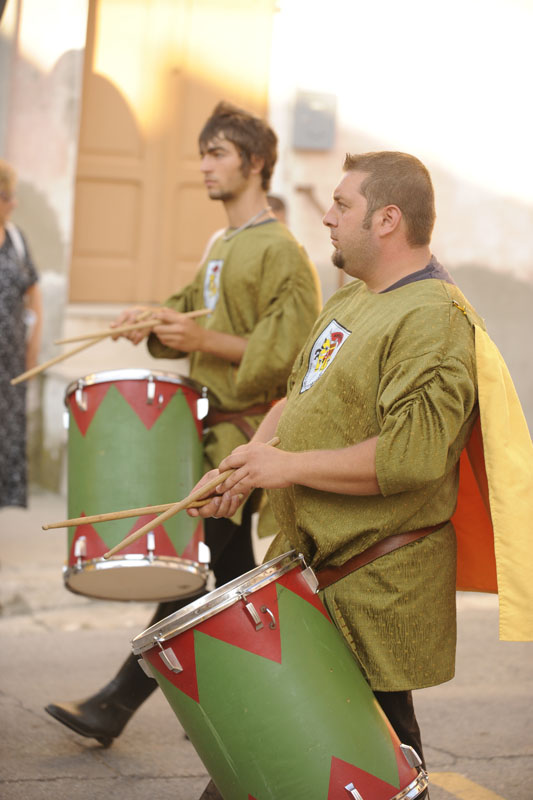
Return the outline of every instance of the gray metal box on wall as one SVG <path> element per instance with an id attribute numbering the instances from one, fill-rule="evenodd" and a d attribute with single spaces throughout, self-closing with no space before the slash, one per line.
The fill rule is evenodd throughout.
<path id="1" fill-rule="evenodd" d="M 334 144 L 336 107 L 336 96 L 332 94 L 299 91 L 295 97 L 294 114 L 293 148 L 297 149 L 316 150 L 324 151 L 332 149 Z"/>

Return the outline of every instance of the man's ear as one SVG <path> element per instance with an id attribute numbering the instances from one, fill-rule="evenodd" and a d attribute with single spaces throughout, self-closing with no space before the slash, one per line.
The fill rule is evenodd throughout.
<path id="1" fill-rule="evenodd" d="M 264 166 L 265 160 L 261 157 L 253 153 L 250 158 L 250 172 L 254 174 L 260 174 Z"/>
<path id="2" fill-rule="evenodd" d="M 403 216 L 399 207 L 391 204 L 384 207 L 379 211 L 378 224 L 378 234 L 382 236 L 388 235 L 395 231 L 400 225 Z"/>

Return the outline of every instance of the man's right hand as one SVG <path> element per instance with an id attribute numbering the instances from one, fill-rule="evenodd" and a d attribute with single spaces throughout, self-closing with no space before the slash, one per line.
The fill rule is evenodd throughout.
<path id="1" fill-rule="evenodd" d="M 241 505 L 247 498 L 248 494 L 226 492 L 221 494 L 216 487 L 209 494 L 210 502 L 198 508 L 193 508 L 187 509 L 187 514 L 192 517 L 201 517 L 205 518 L 210 517 L 224 517 L 229 518 L 233 516 Z M 206 473 L 195 486 L 192 491 L 197 490 L 220 474 L 220 470 L 215 469 Z"/>
<path id="2" fill-rule="evenodd" d="M 135 306 L 122 312 L 117 319 L 110 323 L 110 328 L 115 328 L 120 326 L 133 324 L 139 321 L 139 317 L 144 313 L 150 310 L 147 306 Z M 111 337 L 114 341 L 122 337 L 130 340 L 136 346 L 147 337 L 151 330 L 148 326 L 147 328 L 123 333 L 119 333 Z"/>

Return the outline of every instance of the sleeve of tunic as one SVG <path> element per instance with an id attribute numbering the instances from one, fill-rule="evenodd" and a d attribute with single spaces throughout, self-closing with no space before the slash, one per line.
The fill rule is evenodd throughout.
<path id="1" fill-rule="evenodd" d="M 271 386 L 284 386 L 295 359 L 305 341 L 318 313 L 320 305 L 320 292 L 317 277 L 302 247 L 296 242 L 285 242 L 271 245 L 265 253 L 257 303 L 258 317 L 257 323 L 249 337 L 245 352 L 236 374 L 236 391 L 243 396 L 268 390 Z"/>
<path id="2" fill-rule="evenodd" d="M 428 319 L 427 313 L 419 309 L 408 316 L 400 330 L 396 330 L 388 353 L 383 357 L 385 362 L 380 381 L 377 410 L 380 424 L 376 456 L 376 469 L 379 486 L 384 496 L 418 489 L 440 479 L 456 466 L 470 428 L 468 421 L 473 419 L 477 411 L 477 399 L 474 344 L 472 329 L 463 314 L 452 307 L 450 302 L 450 308 L 440 312 L 440 319 Z"/>

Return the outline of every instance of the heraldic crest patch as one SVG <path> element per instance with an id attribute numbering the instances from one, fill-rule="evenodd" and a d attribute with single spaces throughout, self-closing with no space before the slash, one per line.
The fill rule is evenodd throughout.
<path id="1" fill-rule="evenodd" d="M 309 365 L 301 386 L 300 393 L 307 391 L 324 373 L 334 360 L 343 345 L 351 334 L 351 332 L 338 323 L 334 318 L 319 335 L 312 346 L 309 356 Z"/>

